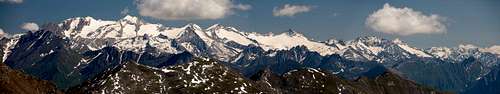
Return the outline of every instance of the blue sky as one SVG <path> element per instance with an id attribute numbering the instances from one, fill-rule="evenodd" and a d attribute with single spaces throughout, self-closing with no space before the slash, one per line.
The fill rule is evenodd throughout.
<path id="1" fill-rule="evenodd" d="M 24 23 L 29 22 L 34 22 L 40 25 L 45 23 L 52 22 L 58 23 L 65 19 L 73 17 L 92 16 L 92 17 L 107 20 L 114 20 L 121 19 L 124 15 L 120 13 L 125 9 L 129 10 L 129 15 L 138 16 L 148 22 L 163 24 L 169 26 L 179 27 L 189 23 L 196 23 L 205 28 L 215 23 L 236 27 L 242 31 L 255 32 L 281 32 L 290 29 L 300 32 L 310 38 L 321 41 L 331 38 L 345 40 L 349 40 L 363 36 L 377 36 L 389 39 L 399 38 L 408 42 L 411 46 L 422 47 L 445 46 L 452 47 L 462 44 L 472 44 L 484 47 L 500 44 L 500 0 L 236 0 L 231 2 L 235 4 L 242 4 L 252 6 L 247 10 L 238 10 L 232 11 L 231 15 L 227 15 L 221 18 L 213 19 L 179 20 L 164 20 L 149 16 L 141 16 L 135 0 L 25 0 L 21 3 L 0 2 L 0 28 L 9 33 L 13 33 L 26 32 L 19 27 Z M 426 15 L 436 14 L 445 19 L 442 23 L 447 30 L 443 33 L 428 33 L 405 35 L 392 34 L 379 32 L 367 26 L 365 22 L 370 15 L 383 7 L 385 3 L 397 8 L 407 7 Z M 273 9 L 281 9 L 285 4 L 293 5 L 308 6 L 309 10 L 306 12 L 297 13 L 292 16 L 277 16 L 273 15 Z"/>

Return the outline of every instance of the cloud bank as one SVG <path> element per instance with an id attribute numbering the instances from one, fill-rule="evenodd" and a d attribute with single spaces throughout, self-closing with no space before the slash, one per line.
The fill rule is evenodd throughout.
<path id="1" fill-rule="evenodd" d="M 23 0 L 0 0 L 0 2 L 12 3 L 17 4 L 23 3 Z"/>
<path id="2" fill-rule="evenodd" d="M 21 25 L 21 29 L 22 29 L 30 31 L 36 31 L 40 28 L 39 27 L 36 23 L 30 22 L 26 23 L 25 23 Z"/>
<path id="3" fill-rule="evenodd" d="M 444 23 L 444 18 L 438 15 L 434 14 L 426 15 L 419 11 L 416 11 L 410 8 L 405 7 L 403 8 L 397 8 L 390 5 L 386 3 L 383 8 L 376 11 L 367 18 L 365 24 L 370 28 L 376 31 L 391 34 L 401 35 L 403 36 L 417 34 L 423 34 L 442 33 L 446 33 L 446 26 L 442 23 Z"/>
<path id="4" fill-rule="evenodd" d="M 286 4 L 282 7 L 275 7 L 273 10 L 273 16 L 287 16 L 291 17 L 299 13 L 303 13 L 307 12 L 311 10 L 311 7 L 310 6 L 302 5 L 294 5 Z"/>
<path id="5" fill-rule="evenodd" d="M 137 6 L 140 15 L 159 19 L 164 20 L 210 20 L 224 18 L 225 16 L 233 14 L 235 10 L 248 10 L 252 7 L 249 5 L 235 4 L 230 0 L 137 0 Z"/>

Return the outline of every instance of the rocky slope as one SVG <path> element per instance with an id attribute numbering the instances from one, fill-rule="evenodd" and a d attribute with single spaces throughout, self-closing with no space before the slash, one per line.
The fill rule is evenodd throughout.
<path id="1" fill-rule="evenodd" d="M 335 75 L 330 74 L 310 68 L 306 69 L 301 69 L 290 71 L 283 75 L 275 75 L 269 71 L 263 70 L 258 74 L 250 78 L 245 77 L 233 69 L 227 67 L 221 63 L 199 59 L 193 61 L 188 63 L 162 68 L 155 68 L 146 66 L 133 62 L 127 62 L 122 66 L 104 74 L 93 80 L 69 90 L 68 93 L 79 93 L 83 94 L 90 93 L 331 93 L 364 94 L 419 94 L 442 93 L 429 88 L 424 87 L 413 82 L 405 79 L 397 75 L 387 72 L 373 78 L 362 77 L 353 81 L 343 79 Z"/>
<path id="2" fill-rule="evenodd" d="M 210 61 L 206 61 L 199 59 L 183 64 L 175 65 L 163 68 L 158 68 L 150 67 L 133 62 L 127 62 L 114 70 L 103 74 L 97 78 L 69 90 L 68 93 L 80 93 L 84 94 L 89 93 L 218 93 L 244 93 L 275 92 L 274 90 L 262 83 L 250 80 L 237 72 L 232 70 L 221 63 Z"/>

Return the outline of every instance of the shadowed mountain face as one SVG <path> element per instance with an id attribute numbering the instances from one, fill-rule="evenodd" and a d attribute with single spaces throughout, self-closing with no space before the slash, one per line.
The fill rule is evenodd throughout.
<path id="1" fill-rule="evenodd" d="M 43 80 L 41 80 L 37 77 L 34 77 L 26 74 L 21 71 L 15 70 L 4 64 L 3 59 L 0 62 L 0 89 L 1 93 L 10 94 L 62 94 L 62 92 L 56 88 L 56 86 L 51 82 Z M 5 50 L 9 48 L 7 45 L 11 45 L 13 40 L 3 37 L 0 41 L 0 53 L 3 53 L 0 56 L 4 57 L 5 53 L 9 53 L 11 52 Z"/>
<path id="2" fill-rule="evenodd" d="M 376 76 L 375 78 L 364 77 L 354 80 L 346 80 L 339 77 L 335 75 L 327 74 L 314 69 L 303 69 L 289 72 L 278 79 L 274 78 L 267 78 L 274 87 L 280 88 L 283 92 L 290 93 L 329 93 L 329 94 L 333 93 L 362 94 L 420 94 L 443 93 L 417 84 L 414 82 L 402 78 L 398 75 L 389 72 L 385 72 L 384 74 Z"/>
<path id="3" fill-rule="evenodd" d="M 479 80 L 476 85 L 472 86 L 471 87 L 469 90 L 464 93 L 468 94 L 475 94 L 477 92 L 482 92 L 486 94 L 496 94 L 500 93 L 500 89 L 499 91 L 497 87 L 500 87 L 500 70 L 495 70 L 491 72 L 484 77 L 483 78 L 479 78 L 476 80 Z"/>
<path id="4" fill-rule="evenodd" d="M 269 69 L 263 70 L 250 78 L 246 78 L 235 70 L 228 67 L 220 63 L 212 61 L 205 61 L 197 58 L 196 60 L 186 63 L 163 68 L 157 68 L 145 66 L 134 62 L 127 62 L 123 65 L 109 72 L 103 74 L 97 78 L 69 90 L 68 93 L 157 93 L 350 93 L 397 94 L 420 94 L 441 93 L 432 89 L 421 86 L 411 81 L 404 79 L 397 75 L 387 72 L 373 78 L 362 77 L 353 81 L 343 79 L 337 76 L 313 69 L 299 69 L 288 72 L 281 76 L 271 73 Z"/>
<path id="5" fill-rule="evenodd" d="M 9 94 L 62 94 L 55 86 L 55 85 L 50 82 L 42 80 L 39 79 L 25 74 L 21 72 L 14 70 L 2 63 L 0 63 L 0 90 L 2 93 Z"/>
<path id="6" fill-rule="evenodd" d="M 224 65 L 216 62 L 209 61 L 195 60 L 196 61 L 191 61 L 185 64 L 176 65 L 163 68 L 158 68 L 150 67 L 133 62 L 127 62 L 120 67 L 115 69 L 114 70 L 103 74 L 98 78 L 94 79 L 79 86 L 73 88 L 68 91 L 70 93 L 142 93 L 213 93 L 217 92 L 234 93 L 247 93 L 268 92 L 272 92 L 271 88 L 266 88 L 264 84 L 249 80 L 237 72 L 232 70 Z"/>
<path id="7" fill-rule="evenodd" d="M 390 40 L 374 37 L 361 37 L 351 41 L 331 40 L 322 42 L 314 41 L 293 30 L 279 34 L 263 34 L 248 32 L 241 32 L 235 28 L 218 25 L 203 29 L 195 24 L 190 24 L 179 28 L 123 19 L 116 21 L 108 21 L 96 20 L 90 17 L 69 19 L 59 24 L 47 24 L 41 30 L 7 37 L 0 39 L 2 61 L 9 67 L 34 77 L 54 83 L 58 89 L 65 91 L 71 88 L 70 92 L 83 93 L 157 92 L 210 93 L 215 90 L 227 93 L 248 92 L 276 92 L 291 93 L 295 92 L 312 93 L 336 93 L 340 92 L 353 93 L 409 93 L 429 93 L 434 90 L 422 87 L 426 86 L 439 90 L 459 93 L 467 91 L 481 90 L 472 86 L 496 87 L 491 85 L 480 85 L 496 79 L 495 73 L 499 70 L 499 55 L 491 52 L 485 52 L 480 48 L 469 46 L 462 46 L 455 48 L 434 47 L 426 50 L 413 47 L 400 40 Z M 211 59 L 211 62 L 201 60 L 193 60 L 197 58 Z M 320 72 L 304 73 L 301 71 L 315 71 Z M 315 82 L 308 82 L 313 81 L 318 77 L 322 79 Z M 336 88 L 347 88 L 345 92 Z M 388 86 L 383 86 L 388 83 L 395 83 Z M 388 75 L 387 70 L 392 70 Z M 316 73 L 323 75 L 312 75 Z"/>

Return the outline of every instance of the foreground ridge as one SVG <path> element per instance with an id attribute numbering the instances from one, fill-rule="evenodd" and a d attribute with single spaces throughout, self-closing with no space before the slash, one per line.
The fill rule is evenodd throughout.
<path id="1" fill-rule="evenodd" d="M 62 94 L 62 92 L 57 89 L 51 82 L 46 81 L 35 78 L 28 75 L 23 74 L 22 72 L 10 69 L 9 67 L 2 63 L 0 63 L 0 91 L 2 91 L 2 93 L 12 94 L 16 93 L 35 94 Z"/>
<path id="2" fill-rule="evenodd" d="M 140 93 L 214 93 L 365 93 L 388 94 L 417 94 L 442 93 L 437 91 L 417 85 L 413 82 L 404 79 L 394 74 L 387 72 L 380 76 L 378 76 L 374 79 L 363 77 L 357 80 L 353 81 L 344 80 L 334 75 L 328 74 L 315 69 L 302 69 L 291 71 L 282 76 L 271 74 L 267 70 L 262 70 L 260 74 L 256 75 L 250 79 L 246 78 L 236 71 L 225 66 L 221 63 L 199 59 L 193 61 L 188 63 L 159 69 L 145 66 L 134 62 L 127 62 L 119 68 L 102 76 L 104 78 L 94 79 L 93 81 L 71 89 L 67 93 Z"/>

